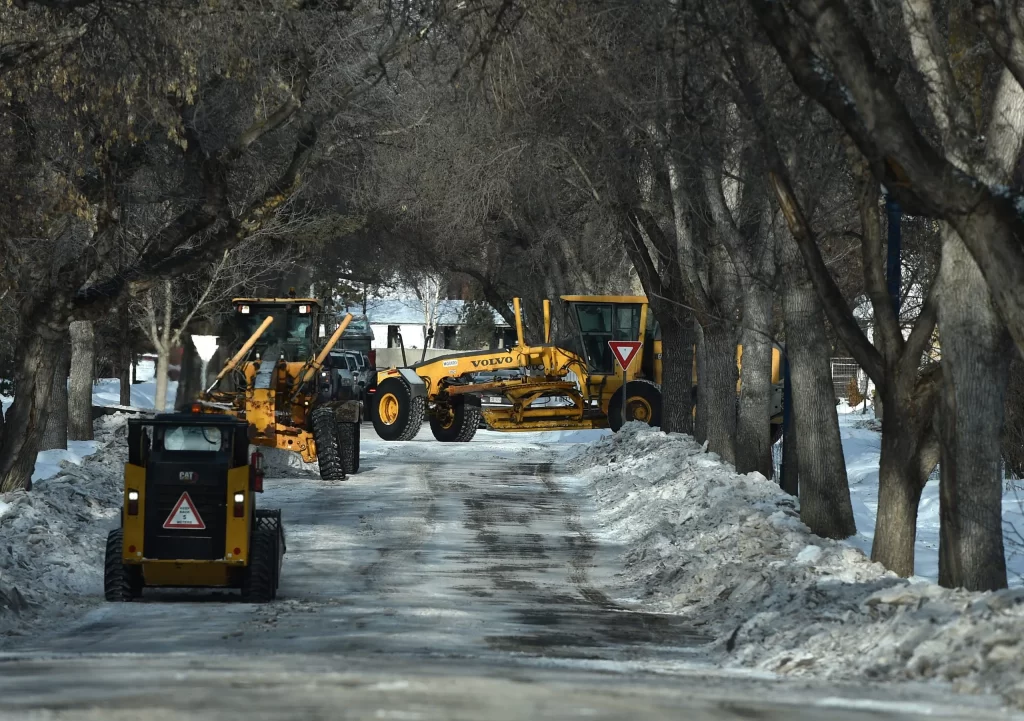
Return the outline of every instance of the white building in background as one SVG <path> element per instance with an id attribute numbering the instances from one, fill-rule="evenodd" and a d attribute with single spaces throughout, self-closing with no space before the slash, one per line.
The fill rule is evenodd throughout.
<path id="1" fill-rule="evenodd" d="M 400 333 L 406 349 L 423 349 L 426 342 L 427 311 L 422 301 L 416 298 L 399 299 L 367 299 L 366 314 L 373 336 L 372 349 L 398 347 L 398 335 Z M 453 346 L 458 327 L 462 325 L 463 312 L 465 301 L 445 299 L 437 302 L 434 314 L 434 334 L 427 348 L 449 348 Z M 502 317 L 494 311 L 494 320 L 498 331 L 494 347 L 502 347 L 510 329 Z M 361 307 L 350 307 L 348 311 L 359 316 L 364 312 Z"/>

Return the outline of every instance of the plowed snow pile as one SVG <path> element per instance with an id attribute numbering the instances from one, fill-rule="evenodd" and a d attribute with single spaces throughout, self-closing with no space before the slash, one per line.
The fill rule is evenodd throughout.
<path id="1" fill-rule="evenodd" d="M 77 465 L 66 462 L 56 476 L 34 482 L 32 492 L 18 491 L 0 494 L 0 505 L 6 506 L 0 518 L 0 634 L 15 633 L 38 620 L 38 611 L 44 609 L 48 623 L 88 600 L 94 602 L 102 598 L 102 568 L 107 532 L 116 525 L 126 451 L 126 425 L 124 416 L 106 416 L 96 422 L 97 451 Z"/>
<path id="2" fill-rule="evenodd" d="M 898 578 L 851 546 L 814 536 L 799 519 L 796 501 L 758 473 L 741 476 L 686 436 L 657 432 L 640 423 L 630 423 L 620 433 L 572 450 L 567 463 L 589 487 L 597 508 L 598 532 L 608 543 L 624 547 L 624 593 L 639 598 L 645 610 L 683 614 L 714 633 L 723 666 L 751 666 L 779 673 L 887 680 L 949 681 L 959 691 L 996 691 L 1018 706 L 1024 706 L 1024 589 L 981 594 L 947 590 L 934 584 Z"/>

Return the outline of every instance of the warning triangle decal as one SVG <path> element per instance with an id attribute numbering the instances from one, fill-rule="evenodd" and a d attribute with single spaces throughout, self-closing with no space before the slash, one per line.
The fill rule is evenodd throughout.
<path id="1" fill-rule="evenodd" d="M 172 511 L 163 524 L 163 529 L 205 529 L 205 525 L 188 493 L 184 492 Z"/>

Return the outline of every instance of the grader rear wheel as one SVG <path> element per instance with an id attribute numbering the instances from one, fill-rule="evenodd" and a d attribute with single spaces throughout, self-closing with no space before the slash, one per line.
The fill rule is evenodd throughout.
<path id="1" fill-rule="evenodd" d="M 443 442 L 467 442 L 471 440 L 479 427 L 481 416 L 480 399 L 474 396 L 455 396 L 449 408 L 437 408 L 431 416 L 430 423 L 431 431 L 437 440 Z"/>
<path id="2" fill-rule="evenodd" d="M 642 380 L 634 380 L 627 383 L 626 390 L 626 421 L 634 420 L 644 422 L 653 427 L 660 427 L 662 412 L 662 400 L 660 388 L 656 384 Z M 612 398 L 609 403 L 608 419 L 610 428 L 616 433 L 622 426 L 622 394 L 620 389 Z"/>

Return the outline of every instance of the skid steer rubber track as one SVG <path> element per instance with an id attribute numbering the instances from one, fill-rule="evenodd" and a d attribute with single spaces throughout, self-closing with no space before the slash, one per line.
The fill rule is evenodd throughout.
<path id="1" fill-rule="evenodd" d="M 356 423 L 338 423 L 338 443 L 343 470 L 348 475 L 357 473 L 359 468 L 360 440 L 360 425 Z"/>
<path id="2" fill-rule="evenodd" d="M 383 440 L 394 441 L 410 441 L 417 435 L 422 426 L 426 408 L 426 399 L 422 396 L 414 396 L 405 382 L 398 378 L 388 378 L 378 385 L 376 404 L 371 415 L 375 431 Z"/>
<path id="3" fill-rule="evenodd" d="M 120 528 L 109 532 L 106 545 L 104 569 L 104 594 L 106 601 L 125 602 L 131 601 L 141 596 L 143 584 L 140 566 L 129 566 L 123 563 L 122 551 L 123 545 L 123 532 Z"/>
<path id="4" fill-rule="evenodd" d="M 257 527 L 253 532 L 248 565 L 244 571 L 241 590 L 242 600 L 253 603 L 264 603 L 273 600 L 276 595 L 276 570 L 279 560 L 279 535 L 273 529 Z"/>
<path id="5" fill-rule="evenodd" d="M 338 442 L 338 424 L 333 408 L 329 406 L 322 406 L 315 409 L 312 414 L 312 421 L 314 440 L 316 445 L 317 459 L 320 473 L 322 480 L 336 481 L 345 480 L 346 477 Z"/>
<path id="6" fill-rule="evenodd" d="M 433 416 L 430 420 L 431 430 L 436 440 L 443 442 L 469 442 L 474 436 L 479 427 L 482 413 L 479 397 L 471 396 L 457 396 L 453 403 L 453 416 L 447 420 L 447 425 Z"/>

